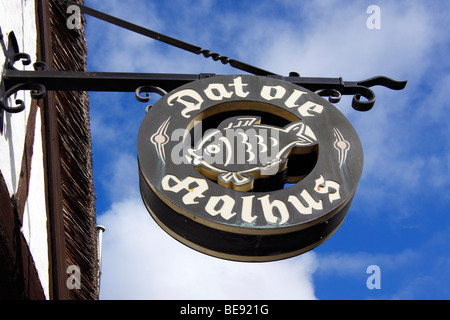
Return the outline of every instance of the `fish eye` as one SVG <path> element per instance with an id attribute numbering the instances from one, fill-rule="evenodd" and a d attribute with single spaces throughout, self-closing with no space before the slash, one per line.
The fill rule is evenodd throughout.
<path id="1" fill-rule="evenodd" d="M 219 152 L 220 151 L 220 147 L 217 145 L 212 144 L 212 145 L 207 146 L 205 150 L 206 153 L 209 154 L 215 154 Z"/>

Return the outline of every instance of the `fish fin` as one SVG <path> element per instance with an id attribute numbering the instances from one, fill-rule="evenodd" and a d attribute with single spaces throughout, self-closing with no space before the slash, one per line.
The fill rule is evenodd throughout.
<path id="1" fill-rule="evenodd" d="M 287 160 L 289 159 L 276 158 L 278 159 L 274 159 L 268 163 L 260 167 L 260 175 L 263 176 L 270 176 L 275 175 L 279 172 L 286 168 Z"/>
<path id="2" fill-rule="evenodd" d="M 261 117 L 255 116 L 234 116 L 236 117 L 231 117 L 224 120 L 219 124 L 218 129 L 232 129 L 236 128 L 249 127 L 254 125 L 255 124 L 259 124 L 261 120 Z"/>
<path id="3" fill-rule="evenodd" d="M 314 133 L 309 126 L 308 126 L 301 121 L 297 121 L 297 122 L 292 123 L 285 127 L 284 129 L 287 133 L 296 135 L 295 141 L 296 139 L 297 145 L 305 145 L 303 146 L 313 145 L 317 143 L 317 139 Z"/>
<path id="4" fill-rule="evenodd" d="M 218 184 L 228 188 L 240 191 L 248 191 L 253 188 L 254 176 L 243 173 L 231 171 L 223 173 L 218 176 Z"/>

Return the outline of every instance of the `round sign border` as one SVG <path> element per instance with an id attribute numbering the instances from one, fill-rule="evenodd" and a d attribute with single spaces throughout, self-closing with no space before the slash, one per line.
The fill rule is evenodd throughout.
<path id="1" fill-rule="evenodd" d="M 229 76 L 221 76 L 200 80 L 183 86 L 169 93 L 160 99 L 150 110 L 143 121 L 138 136 L 138 156 L 141 190 L 144 194 L 145 185 L 149 187 L 151 192 L 155 194 L 166 206 L 168 210 L 172 210 L 177 214 L 181 214 L 184 218 L 212 229 L 233 234 L 237 236 L 262 236 L 287 235 L 304 230 L 328 221 L 346 208 L 345 213 L 337 226 L 326 235 L 321 237 L 318 241 L 313 242 L 309 247 L 313 248 L 321 243 L 337 230 L 345 217 L 347 211 L 356 190 L 362 171 L 363 156 L 361 144 L 357 135 L 350 123 L 345 117 L 336 107 L 312 92 L 306 89 L 281 80 L 263 77 L 238 75 L 231 75 Z M 181 90 L 190 89 L 204 88 L 211 83 L 229 83 L 240 76 L 242 83 L 252 81 L 258 79 L 260 85 L 280 85 L 280 83 L 293 89 L 300 90 L 306 92 L 306 96 L 312 101 L 323 106 L 327 109 L 325 113 L 329 118 L 331 112 L 338 115 L 339 121 L 343 121 L 347 127 L 346 130 L 352 131 L 351 140 L 356 139 L 356 152 L 360 158 L 360 166 L 356 170 L 357 177 L 353 187 L 347 191 L 343 200 L 334 209 L 324 213 L 307 221 L 288 226 L 272 225 L 268 227 L 251 227 L 231 225 L 204 218 L 174 203 L 161 188 L 161 185 L 157 183 L 152 183 L 148 177 L 148 169 L 142 167 L 142 140 L 148 139 L 148 136 L 143 129 L 147 127 L 149 121 L 154 121 L 155 116 L 155 112 L 160 111 L 165 114 L 165 118 L 169 112 L 171 114 L 169 118 L 173 115 L 177 107 L 168 105 L 168 99 Z M 216 103 L 208 100 L 199 110 L 193 110 L 188 120 L 190 124 L 196 116 L 203 112 L 210 111 L 214 108 L 223 109 L 224 105 L 237 104 L 241 101 L 248 102 L 263 103 L 272 106 L 276 109 L 282 109 L 287 113 L 292 114 L 292 118 L 300 118 L 297 114 L 288 109 L 284 105 L 274 104 L 278 101 L 255 101 L 254 95 L 252 99 L 247 99 L 240 97 L 230 98 L 223 102 Z M 160 219 L 160 215 L 155 213 L 143 195 L 143 198 L 147 208 L 157 223 L 168 233 L 181 242 L 195 249 L 208 254 L 209 249 L 199 245 L 173 232 L 172 228 L 164 224 Z M 296 250 L 300 253 L 288 254 L 290 253 L 282 253 L 281 256 L 291 256 L 299 254 L 310 249 L 303 249 Z M 258 261 L 265 261 L 274 260 L 274 255 L 267 259 L 259 256 Z M 233 254 L 225 254 L 228 258 L 232 256 L 232 260 L 242 260 L 243 256 L 239 255 L 240 259 L 235 259 Z M 224 257 L 223 253 L 214 251 L 214 256 Z M 319 163 L 324 150 L 320 151 L 317 161 Z M 296 185 L 284 190 L 277 190 L 283 192 L 296 186 L 302 188 Z M 242 193 L 242 191 L 233 190 L 232 192 Z M 308 176 L 312 175 L 318 164 Z M 208 185 L 216 183 L 207 181 Z M 249 260 L 256 259 L 252 255 Z M 220 113 L 216 109 L 213 113 Z M 319 148 L 322 148 L 319 140 Z M 276 191 L 270 192 L 270 194 L 276 193 Z M 355 146 L 352 141 L 353 150 Z M 199 172 L 197 177 L 201 178 Z M 305 121 L 306 117 L 300 120 Z M 151 147 L 147 142 L 147 147 Z M 176 110 L 179 114 L 180 109 Z"/>

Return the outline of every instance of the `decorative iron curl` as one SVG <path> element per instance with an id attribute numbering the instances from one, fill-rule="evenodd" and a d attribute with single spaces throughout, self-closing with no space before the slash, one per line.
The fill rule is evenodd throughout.
<path id="1" fill-rule="evenodd" d="M 352 106 L 355 110 L 362 111 L 366 111 L 370 110 L 373 106 L 376 98 L 374 93 L 369 87 L 380 85 L 389 88 L 393 90 L 401 90 L 405 88 L 407 81 L 397 81 L 387 77 L 383 76 L 377 76 L 361 81 L 357 82 L 354 88 L 356 91 L 352 102 Z M 362 95 L 368 101 L 360 101 Z"/>
<path id="2" fill-rule="evenodd" d="M 18 61 L 22 60 L 22 65 L 26 66 L 27 65 L 31 64 L 31 58 L 29 54 L 23 53 L 14 53 L 16 54 L 12 55 L 10 59 L 9 58 L 8 66 L 10 70 L 19 70 L 14 67 L 14 64 Z"/>
<path id="3" fill-rule="evenodd" d="M 3 110 L 10 113 L 18 113 L 24 110 L 25 106 L 24 102 L 20 99 L 16 99 L 14 108 L 8 105 L 8 99 L 13 95 L 19 91 L 24 90 L 30 90 L 30 94 L 33 99 L 40 99 L 46 96 L 47 91 L 44 85 L 36 83 L 32 83 L 28 82 L 29 83 L 23 83 L 15 85 L 8 89 L 0 99 L 0 105 Z"/>
<path id="4" fill-rule="evenodd" d="M 321 89 L 316 91 L 315 92 L 315 93 L 321 96 L 328 96 L 328 98 L 329 102 L 333 103 L 337 103 L 341 100 L 342 94 L 338 90 L 334 89 Z"/>
<path id="5" fill-rule="evenodd" d="M 360 86 L 352 88 L 353 93 L 357 92 L 353 97 L 352 103 L 352 107 L 356 110 L 361 111 L 368 111 L 374 106 L 376 98 L 374 93 L 371 89 Z M 329 102 L 333 103 L 337 103 L 341 100 L 342 94 L 338 89 L 321 89 L 314 92 L 323 97 L 328 97 Z M 368 100 L 361 100 L 361 96 Z"/>
<path id="6" fill-rule="evenodd" d="M 36 72 L 37 71 L 48 71 L 49 69 L 47 63 L 40 61 L 38 61 L 33 64 L 33 67 Z"/>
<path id="7" fill-rule="evenodd" d="M 339 83 L 330 85 L 329 83 L 322 83 L 328 87 L 324 89 L 319 89 L 322 85 L 319 81 L 314 83 L 314 87 L 315 93 L 321 96 L 328 96 L 329 101 L 333 103 L 339 102 L 342 95 L 353 95 L 352 106 L 355 110 L 362 111 L 368 111 L 374 106 L 376 98 L 375 94 L 369 87 L 380 85 L 395 90 L 401 90 L 406 87 L 407 81 L 398 81 L 382 76 L 377 76 L 369 79 L 355 82 L 349 82 L 345 81 L 341 78 L 338 79 Z M 308 88 L 311 83 L 300 83 L 298 84 Z M 362 96 L 366 100 L 362 100 Z"/>
<path id="8" fill-rule="evenodd" d="M 374 106 L 376 98 L 375 93 L 370 89 L 365 87 L 361 87 L 360 90 L 361 92 L 354 95 L 352 101 L 352 105 L 353 109 L 360 111 L 369 111 Z M 366 101 L 360 99 L 363 97 L 367 99 Z"/>
<path id="9" fill-rule="evenodd" d="M 136 99 L 141 102 L 149 102 L 151 98 L 149 93 L 148 92 L 156 93 L 160 95 L 161 96 L 163 96 L 168 93 L 167 92 L 159 87 L 153 86 L 141 86 L 136 89 L 135 94 Z M 145 93 L 145 97 L 144 97 L 141 95 L 144 91 Z"/>
<path id="10" fill-rule="evenodd" d="M 135 94 L 136 99 L 141 102 L 149 102 L 151 98 L 149 93 L 148 92 L 156 93 L 162 96 L 166 95 L 167 93 L 166 91 L 159 87 L 151 86 L 141 86 L 136 89 Z M 153 105 L 150 105 L 146 107 L 145 112 L 147 113 L 152 106 Z M 145 97 L 144 97 L 140 94 L 144 93 L 145 91 Z"/>

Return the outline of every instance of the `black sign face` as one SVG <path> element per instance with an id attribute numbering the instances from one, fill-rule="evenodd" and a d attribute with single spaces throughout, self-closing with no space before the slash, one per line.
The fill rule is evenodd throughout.
<path id="1" fill-rule="evenodd" d="M 137 145 L 141 192 L 145 205 L 157 223 L 173 237 L 192 248 L 217 257 L 241 261 L 268 261 L 286 258 L 308 251 L 326 240 L 341 224 L 348 210 L 362 172 L 363 156 L 361 144 L 355 130 L 341 112 L 326 100 L 306 89 L 277 79 L 257 76 L 236 75 L 207 78 L 185 85 L 165 95 L 149 110 L 140 127 Z"/>

